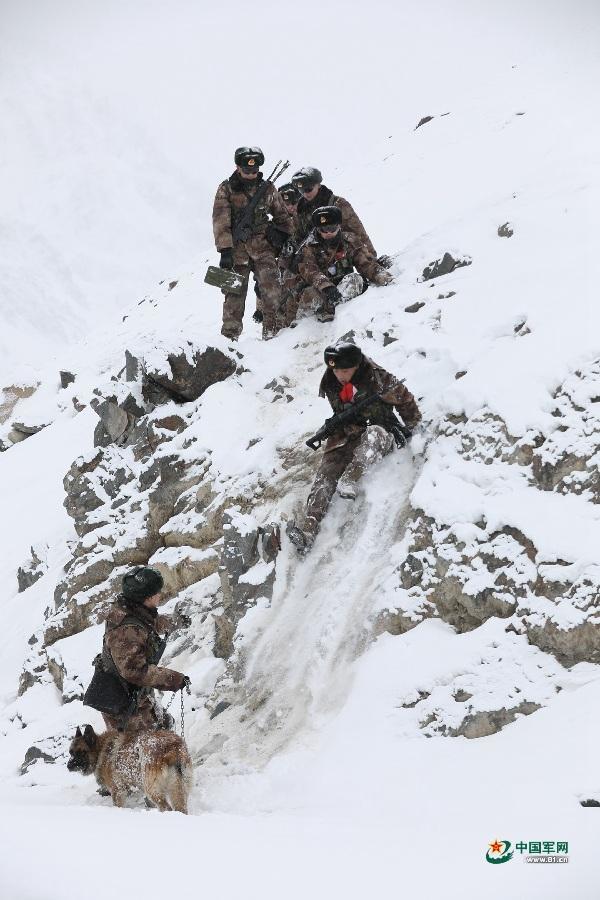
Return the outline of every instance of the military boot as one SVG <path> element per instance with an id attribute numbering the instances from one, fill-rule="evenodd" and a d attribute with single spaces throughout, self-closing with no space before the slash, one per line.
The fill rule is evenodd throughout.
<path id="1" fill-rule="evenodd" d="M 318 321 L 323 323 L 333 321 L 335 316 L 335 307 L 331 304 L 326 302 L 317 308 L 316 313 L 316 317 Z"/>
<path id="2" fill-rule="evenodd" d="M 296 549 L 298 555 L 303 556 L 307 554 L 310 550 L 314 541 L 314 536 L 309 534 L 304 531 L 292 520 L 289 521 L 286 527 L 286 533 L 290 541 Z"/>

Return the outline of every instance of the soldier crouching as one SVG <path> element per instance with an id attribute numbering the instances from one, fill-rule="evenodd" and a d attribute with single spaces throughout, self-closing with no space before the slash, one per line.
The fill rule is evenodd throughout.
<path id="1" fill-rule="evenodd" d="M 328 437 L 323 457 L 309 494 L 304 515 L 300 523 L 290 522 L 287 528 L 288 537 L 301 555 L 309 551 L 336 490 L 345 498 L 354 499 L 356 483 L 368 467 L 390 452 L 393 446 L 389 413 L 398 410 L 409 433 L 422 418 L 413 395 L 397 378 L 363 355 L 359 347 L 349 342 L 339 342 L 326 348 L 324 356 L 327 368 L 321 380 L 319 395 L 327 398 L 334 412 L 339 413 L 365 398 L 377 395 L 378 402 L 365 408 L 364 414 L 370 425 L 355 422 Z"/>
<path id="2" fill-rule="evenodd" d="M 381 286 L 391 283 L 394 279 L 375 259 L 355 234 L 342 230 L 342 212 L 337 206 L 327 206 L 315 210 L 312 217 L 314 227 L 298 251 L 297 270 L 298 278 L 284 280 L 284 290 L 286 290 L 286 319 L 290 325 L 300 309 L 316 309 L 317 318 L 323 322 L 330 321 L 334 318 L 336 304 L 357 296 L 365 290 L 368 282 Z"/>
<path id="3" fill-rule="evenodd" d="M 88 697 L 95 680 L 86 693 L 85 703 L 101 711 L 107 728 L 128 732 L 172 727 L 173 719 L 162 707 L 154 695 L 154 689 L 176 691 L 190 684 L 189 679 L 182 673 L 156 665 L 165 649 L 167 638 L 159 635 L 166 630 L 167 619 L 157 613 L 162 601 L 163 578 L 157 570 L 147 567 L 138 567 L 123 577 L 121 593 L 107 615 L 102 652 L 95 662 L 101 681 L 100 699 Z M 129 701 L 128 708 L 120 713 L 106 711 L 111 702 L 107 696 L 102 696 L 102 685 L 106 685 L 105 694 L 109 694 L 112 687 L 121 689 Z M 111 686 L 110 676 L 118 682 Z"/>

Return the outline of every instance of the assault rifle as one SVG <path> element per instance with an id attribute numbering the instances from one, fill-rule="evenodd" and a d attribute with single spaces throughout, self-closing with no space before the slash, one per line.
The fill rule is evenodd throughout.
<path id="1" fill-rule="evenodd" d="M 324 424 L 306 443 L 313 451 L 319 449 L 323 441 L 350 424 L 380 424 L 393 436 L 396 446 L 400 448 L 405 447 L 413 432 L 398 419 L 390 405 L 383 402 L 379 394 L 371 394 L 353 403 L 341 412 L 326 419 Z M 370 416 L 363 416 L 363 410 L 374 404 L 378 405 L 381 415 L 374 416 L 374 421 L 370 422 Z"/>
<path id="2" fill-rule="evenodd" d="M 283 173 L 290 165 L 289 161 L 282 162 L 280 159 L 267 179 L 262 182 L 244 209 L 242 215 L 232 230 L 232 235 L 234 243 L 243 242 L 248 241 L 252 234 L 253 226 L 254 212 L 257 206 L 264 196 L 270 183 L 273 184 Z"/>

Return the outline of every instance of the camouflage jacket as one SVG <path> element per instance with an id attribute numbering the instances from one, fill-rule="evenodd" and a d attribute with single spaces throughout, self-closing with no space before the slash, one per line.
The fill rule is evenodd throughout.
<path id="1" fill-rule="evenodd" d="M 336 196 L 326 185 L 321 185 L 316 197 L 309 202 L 303 196 L 299 201 L 297 209 L 297 217 L 298 221 L 297 232 L 299 240 L 304 240 L 313 228 L 312 214 L 318 207 L 333 205 L 338 207 L 342 214 L 342 226 L 344 230 L 353 233 L 366 248 L 370 256 L 377 257 L 376 251 L 360 219 L 349 202 L 342 197 Z"/>
<path id="2" fill-rule="evenodd" d="M 390 284 L 392 277 L 377 261 L 353 233 L 342 231 L 337 241 L 324 241 L 314 228 L 299 250 L 297 266 L 299 274 L 308 285 L 322 291 L 339 283 L 344 276 L 356 269 L 363 277 L 378 285 Z"/>
<path id="3" fill-rule="evenodd" d="M 413 429 L 421 419 L 421 414 L 413 395 L 398 378 L 366 357 L 364 357 L 351 381 L 360 397 L 379 393 L 384 404 L 388 404 L 397 410 L 407 427 Z M 342 386 L 336 378 L 332 370 L 328 369 L 320 381 L 319 396 L 327 398 L 334 412 L 339 414 L 345 407 L 339 395 Z M 365 410 L 365 416 L 369 418 L 373 424 L 381 424 L 385 426 L 385 411 L 379 403 L 374 408 Z M 346 435 L 358 435 L 365 429 L 362 425 L 350 425 L 346 430 Z M 339 446 L 340 442 L 332 441 L 332 446 L 328 445 L 328 449 L 333 449 L 333 445 Z"/>
<path id="4" fill-rule="evenodd" d="M 159 657 L 164 644 L 157 630 L 165 623 L 164 617 L 158 616 L 155 610 L 150 609 L 141 604 L 127 604 L 121 597 L 111 608 L 106 620 L 103 650 L 103 655 L 108 652 L 122 679 L 137 687 L 156 688 L 163 690 L 178 690 L 182 685 L 183 675 L 173 670 L 157 666 L 153 661 Z"/>
<path id="5" fill-rule="evenodd" d="M 263 180 L 262 172 L 255 181 L 244 181 L 236 171 L 218 186 L 214 202 L 212 219 L 215 244 L 218 252 L 234 247 L 232 230 L 240 220 L 245 208 Z M 282 198 L 274 185 L 269 182 L 265 194 L 254 211 L 253 222 L 253 235 L 264 234 L 272 217 L 275 226 L 289 235 L 293 228 L 292 220 L 284 206 Z"/>

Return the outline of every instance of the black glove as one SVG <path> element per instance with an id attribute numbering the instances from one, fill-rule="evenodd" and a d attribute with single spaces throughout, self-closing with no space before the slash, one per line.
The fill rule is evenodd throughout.
<path id="1" fill-rule="evenodd" d="M 270 244 L 277 253 L 281 252 L 285 243 L 289 236 L 287 233 L 279 229 L 272 222 L 267 226 L 266 233 L 266 238 Z"/>
<path id="2" fill-rule="evenodd" d="M 331 286 L 323 290 L 323 294 L 326 299 L 328 305 L 332 305 L 334 306 L 342 301 L 343 299 L 337 287 Z"/>
<path id="3" fill-rule="evenodd" d="M 189 696 L 191 693 L 191 680 L 188 675 L 183 677 L 183 682 L 181 688 L 181 690 L 186 690 Z"/>
<path id="4" fill-rule="evenodd" d="M 233 256 L 233 248 L 227 248 L 227 249 L 220 251 L 220 260 L 219 267 L 226 270 L 232 270 L 234 265 Z"/>
<path id="5" fill-rule="evenodd" d="M 406 430 L 401 428 L 400 424 L 396 424 L 391 427 L 390 432 L 393 436 L 396 447 L 400 449 L 406 446 L 412 434 Z"/>

